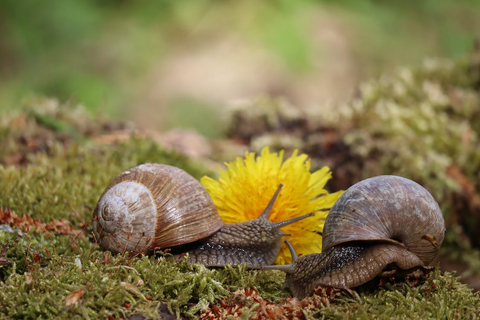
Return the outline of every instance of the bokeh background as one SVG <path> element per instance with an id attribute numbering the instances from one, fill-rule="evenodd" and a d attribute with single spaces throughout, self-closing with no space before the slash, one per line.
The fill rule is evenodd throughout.
<path id="1" fill-rule="evenodd" d="M 207 137 L 222 136 L 222 115 L 227 104 L 234 100 L 262 95 L 283 96 L 301 108 L 320 108 L 327 103 L 340 103 L 349 100 L 361 81 L 390 72 L 400 65 L 418 65 L 427 57 L 458 57 L 470 52 L 480 29 L 480 2 L 473 0 L 375 1 L 329 0 L 291 1 L 287 0 L 261 1 L 168 0 L 154 1 L 111 0 L 97 1 L 50 0 L 46 2 L 3 0 L 0 5 L 0 112 L 19 107 L 23 99 L 34 93 L 79 102 L 95 115 L 101 114 L 120 119 L 128 119 L 145 128 L 163 130 L 175 127 L 191 127 Z"/>

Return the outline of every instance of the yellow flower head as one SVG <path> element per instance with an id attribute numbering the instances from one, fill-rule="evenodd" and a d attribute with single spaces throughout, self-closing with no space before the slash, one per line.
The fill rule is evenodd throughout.
<path id="1" fill-rule="evenodd" d="M 324 222 L 329 210 L 343 191 L 330 194 L 323 188 L 331 177 L 331 172 L 329 168 L 325 167 L 313 173 L 310 172 L 310 160 L 306 154 L 299 155 L 296 149 L 290 158 L 283 160 L 284 152 L 271 153 L 267 146 L 261 151 L 261 155 L 255 158 L 255 153 L 246 152 L 245 159 L 239 157 L 234 161 L 226 164 L 227 170 L 220 170 L 220 177 L 218 181 L 208 177 L 202 177 L 201 182 L 208 191 L 222 218 L 227 223 L 242 222 L 257 218 L 263 211 L 274 194 L 280 183 L 284 185 L 270 213 L 269 220 L 276 222 L 286 220 L 313 212 L 315 212 L 315 216 L 304 219 L 285 227 L 281 230 L 292 235 L 288 239 L 298 254 L 303 255 L 321 251 L 321 235 L 318 233 L 323 231 Z M 292 260 L 287 246 L 283 244 L 275 264 L 286 264 Z"/>

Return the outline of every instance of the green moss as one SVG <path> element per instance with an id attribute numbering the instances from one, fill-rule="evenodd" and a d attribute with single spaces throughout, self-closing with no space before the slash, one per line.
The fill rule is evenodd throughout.
<path id="1" fill-rule="evenodd" d="M 9 228 L 0 231 L 0 244 L 8 243 L 5 259 L 13 264 L 0 266 L 0 318 L 15 319 L 30 319 L 47 318 L 58 319 L 73 318 L 92 319 L 112 317 L 127 318 L 136 313 L 152 319 L 160 319 L 159 306 L 163 302 L 173 314 L 196 318 L 203 306 L 219 303 L 238 288 L 255 287 L 261 296 L 278 303 L 290 295 L 287 289 L 282 288 L 284 274 L 280 272 L 252 270 L 231 267 L 211 269 L 198 265 L 188 265 L 186 261 L 167 254 L 158 254 L 154 257 L 121 255 L 115 256 L 100 251 L 89 236 L 91 227 L 87 226 L 84 236 L 63 236 L 32 231 L 25 233 Z M 78 229 L 82 223 L 91 221 L 91 212 L 103 190 L 112 178 L 121 172 L 140 163 L 151 162 L 167 163 L 183 168 L 197 178 L 209 172 L 199 164 L 175 153 L 166 152 L 153 141 L 134 137 L 122 143 L 100 144 L 91 139 L 81 128 L 83 124 L 66 121 L 68 127 L 46 124 L 28 126 L 28 139 L 41 136 L 40 131 L 54 138 L 39 140 L 48 141 L 46 150 L 31 152 L 27 149 L 13 147 L 5 149 L 2 158 L 19 153 L 25 156 L 27 161 L 21 165 L 11 166 L 0 165 L 0 206 L 9 208 L 19 214 L 28 214 L 47 223 L 52 219 L 67 219 Z M 347 314 L 360 319 L 376 317 L 385 319 L 406 317 L 416 319 L 455 318 L 455 313 L 461 318 L 479 318 L 480 297 L 449 274 L 442 276 L 436 271 L 425 284 L 413 289 L 401 283 L 372 290 L 361 289 L 357 298 L 342 296 L 323 308 L 307 312 L 305 317 L 344 318 Z M 22 131 L 0 126 L 3 141 L 18 141 Z M 254 303 L 245 307 L 243 317 L 255 314 L 261 306 Z M 64 143 L 57 137 L 60 131 L 68 135 L 68 143 Z M 74 128 L 81 138 L 70 136 L 70 131 L 61 128 Z M 76 295 L 73 305 L 67 305 L 66 298 L 70 298 Z M 54 123 L 61 117 L 52 116 Z"/>
<path id="2" fill-rule="evenodd" d="M 0 166 L 0 174 L 2 181 L 0 188 L 0 207 L 8 207 L 19 214 L 26 213 L 35 218 L 45 221 L 53 219 L 69 219 L 74 226 L 91 219 L 91 213 L 102 191 L 113 178 L 120 173 L 136 165 L 147 162 L 171 164 L 184 169 L 197 178 L 209 172 L 186 158 L 177 154 L 165 151 L 152 141 L 135 138 L 126 142 L 113 145 L 98 145 L 83 146 L 73 143 L 66 147 L 57 143 L 51 146 L 48 154 L 43 152 L 29 157 L 30 164 L 25 167 L 8 167 Z"/>
<path id="3" fill-rule="evenodd" d="M 353 319 L 450 319 L 475 319 L 480 317 L 480 296 L 465 285 L 458 282 L 458 278 L 449 272 L 442 276 L 438 270 L 434 271 L 425 283 L 416 287 L 411 287 L 404 283 L 390 285 L 368 292 L 361 292 L 356 298 L 342 296 L 335 304 L 323 310 L 318 310 L 317 314 L 333 319 L 343 319 L 347 314 Z"/>
<path id="4" fill-rule="evenodd" d="M 21 235 L 12 233 L 8 240 L 14 244 L 8 248 L 7 260 L 14 262 L 9 274 L 2 276 L 0 295 L 0 313 L 6 314 L 13 319 L 62 318 L 77 316 L 94 319 L 107 316 L 124 317 L 135 313 L 139 313 L 151 318 L 158 318 L 158 308 L 161 301 L 166 301 L 169 310 L 176 314 L 196 314 L 206 303 L 212 303 L 238 288 L 257 285 L 266 296 L 272 296 L 277 291 L 281 280 L 278 273 L 264 272 L 242 268 L 208 269 L 201 265 L 189 265 L 184 258 L 176 258 L 168 254 L 155 257 L 135 257 L 106 255 L 85 239 L 80 240 L 65 236 L 47 237 L 37 234 Z M 65 298 L 71 293 L 82 288 L 86 291 L 77 304 L 70 306 L 65 305 Z"/>
<path id="5" fill-rule="evenodd" d="M 437 199 L 441 199 L 449 191 L 457 191 L 462 187 L 458 178 L 451 174 L 451 168 L 455 167 L 473 183 L 479 180 L 480 156 L 478 152 L 478 142 L 480 131 L 480 96 L 476 86 L 480 80 L 474 68 L 479 68 L 466 58 L 458 61 L 443 60 L 445 61 L 429 60 L 420 68 L 399 70 L 397 74 L 365 83 L 361 87 L 362 96 L 345 107 L 342 121 L 347 122 L 346 126 L 353 128 L 346 135 L 344 139 L 356 155 L 378 162 L 380 166 L 367 167 L 366 175 L 373 175 L 394 173 L 420 181 L 432 192 Z M 444 211 L 447 215 L 451 209 L 442 203 Z"/>
<path id="6" fill-rule="evenodd" d="M 59 142 L 66 144 L 72 141 L 77 141 L 112 130 L 125 128 L 126 124 L 119 122 L 108 121 L 101 119 L 94 120 L 84 109 L 82 106 L 67 102 L 62 104 L 58 100 L 35 96 L 25 100 L 21 106 L 20 111 L 3 116 L 0 122 L 0 163 L 8 164 L 13 163 L 26 162 L 25 155 L 32 154 L 43 151 L 48 151 L 55 142 Z"/>
<path id="7" fill-rule="evenodd" d="M 250 270 L 243 268 L 208 269 L 200 265 L 189 265 L 185 259 L 177 259 L 169 255 L 161 255 L 156 259 L 152 257 L 130 258 L 126 256 L 107 256 L 93 247 L 87 248 L 75 243 L 71 254 L 60 254 L 53 243 L 46 242 L 42 249 L 49 252 L 39 258 L 34 254 L 25 256 L 27 263 L 26 272 L 19 272 L 18 267 L 1 283 L 0 300 L 0 313 L 8 315 L 9 319 L 66 318 L 86 318 L 127 317 L 133 314 L 140 314 L 153 319 L 159 319 L 158 309 L 161 302 L 165 302 L 172 313 L 195 317 L 201 308 L 210 303 L 216 303 L 238 288 L 253 286 L 258 289 L 261 296 L 280 302 L 287 292 L 281 288 L 284 277 L 281 272 Z M 334 319 L 343 319 L 346 315 L 360 319 L 387 319 L 398 318 L 421 319 L 455 318 L 470 319 L 480 316 L 480 296 L 469 289 L 450 274 L 442 275 L 436 270 L 424 284 L 413 288 L 403 283 L 373 289 L 361 289 L 355 298 L 344 294 L 325 307 L 306 313 L 307 318 L 319 316 Z M 66 305 L 65 300 L 68 294 L 84 288 L 86 292 L 71 306 Z M 258 306 L 250 305 L 250 313 L 254 314 Z M 39 249 L 31 244 L 32 253 Z"/>

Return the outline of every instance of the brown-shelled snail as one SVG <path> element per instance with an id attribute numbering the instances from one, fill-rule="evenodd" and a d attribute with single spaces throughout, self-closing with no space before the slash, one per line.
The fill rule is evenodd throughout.
<path id="1" fill-rule="evenodd" d="M 352 288 L 370 281 L 385 270 L 409 269 L 429 264 L 435 257 L 444 238 L 445 226 L 444 219 L 437 203 L 429 192 L 417 183 L 405 178 L 394 176 L 380 176 L 364 180 L 352 186 L 344 192 L 331 209 L 324 226 L 322 252 L 298 257 L 290 245 L 293 261 L 290 265 L 264 267 L 268 269 L 278 269 L 286 272 L 286 284 L 297 298 L 302 298 L 313 293 L 314 289 L 321 285 L 343 288 Z"/>
<path id="2" fill-rule="evenodd" d="M 283 221 L 274 223 L 267 219 L 282 186 L 280 185 L 262 214 L 256 219 L 245 222 L 230 224 L 224 224 L 206 190 L 198 181 L 183 170 L 172 166 L 160 164 L 143 164 L 122 173 L 113 179 L 101 196 L 94 210 L 93 226 L 94 236 L 102 249 L 118 253 L 128 251 L 151 253 L 157 248 L 164 249 L 181 245 L 183 250 L 189 252 L 189 262 L 203 264 L 207 266 L 217 266 L 245 264 L 252 268 L 274 263 L 282 244 L 282 237 L 290 235 L 282 232 L 280 228 L 313 215 L 309 214 Z"/>

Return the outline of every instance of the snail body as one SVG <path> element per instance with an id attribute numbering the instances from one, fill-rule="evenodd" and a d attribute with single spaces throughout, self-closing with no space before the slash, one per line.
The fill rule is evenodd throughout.
<path id="1" fill-rule="evenodd" d="M 408 179 L 396 176 L 379 176 L 361 181 L 346 190 L 331 209 L 324 226 L 322 249 L 322 253 L 306 255 L 298 258 L 291 247 L 293 262 L 289 265 L 265 267 L 271 269 L 279 269 L 287 272 L 286 283 L 295 297 L 302 298 L 312 293 L 316 287 L 323 285 L 341 288 L 352 288 L 370 281 L 387 268 L 407 270 L 416 267 L 427 265 L 434 259 L 444 238 L 445 226 L 442 214 L 437 203 L 428 191 L 418 184 Z"/>
<path id="2" fill-rule="evenodd" d="M 93 228 L 95 238 L 101 248 L 116 253 L 131 251 L 148 254 L 155 250 L 180 246 L 188 250 L 190 263 L 201 263 L 207 266 L 217 266 L 245 264 L 251 267 L 258 267 L 273 263 L 280 249 L 283 236 L 288 236 L 279 229 L 311 215 L 306 215 L 288 220 L 274 223 L 267 219 L 282 186 L 280 185 L 264 211 L 258 218 L 246 222 L 231 224 L 224 224 L 206 190 L 198 181 L 183 170 L 175 167 L 161 164 L 143 164 L 122 173 L 111 182 L 101 196 L 93 212 Z"/>

